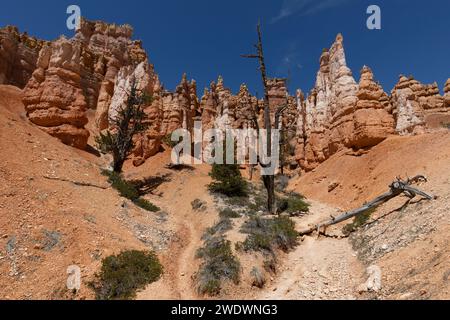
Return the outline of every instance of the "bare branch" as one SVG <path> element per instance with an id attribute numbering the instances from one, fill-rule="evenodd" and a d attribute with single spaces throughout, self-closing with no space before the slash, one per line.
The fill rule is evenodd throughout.
<path id="1" fill-rule="evenodd" d="M 412 179 L 408 179 L 408 181 L 403 181 L 397 178 L 397 180 L 390 185 L 390 190 L 371 201 L 363 206 L 359 208 L 345 213 L 339 216 L 323 222 L 301 231 L 299 234 L 304 235 L 310 234 L 316 231 L 320 232 L 321 228 L 326 228 L 330 226 L 334 225 L 363 214 L 368 211 L 374 209 L 378 207 L 384 203 L 400 195 L 404 194 L 416 196 L 418 195 L 428 200 L 438 199 L 437 197 L 428 194 L 411 186 L 412 183 L 422 181 L 426 177 L 422 176 L 418 176 Z"/>

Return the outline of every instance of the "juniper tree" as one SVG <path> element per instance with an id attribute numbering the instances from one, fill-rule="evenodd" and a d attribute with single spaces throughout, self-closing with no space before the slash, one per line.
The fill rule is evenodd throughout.
<path id="1" fill-rule="evenodd" d="M 127 158 L 134 148 L 134 137 L 148 128 L 147 116 L 143 109 L 144 106 L 150 102 L 151 98 L 144 92 L 138 90 L 136 82 L 133 82 L 126 101 L 117 111 L 117 115 L 109 119 L 110 123 L 110 129 L 96 137 L 96 141 L 99 148 L 103 153 L 110 153 L 113 157 L 113 168 L 114 172 L 120 173 Z"/>

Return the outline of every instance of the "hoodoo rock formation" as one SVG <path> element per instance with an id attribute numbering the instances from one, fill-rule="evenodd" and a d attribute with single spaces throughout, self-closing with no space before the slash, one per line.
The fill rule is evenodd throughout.
<path id="1" fill-rule="evenodd" d="M 342 147 L 351 147 L 353 138 L 353 114 L 357 101 L 358 85 L 352 75 L 351 70 L 347 67 L 345 54 L 343 46 L 343 36 L 339 34 L 330 50 L 324 50 L 320 60 L 320 68 L 317 75 L 316 84 L 306 99 L 304 106 L 300 106 L 301 117 L 304 121 L 299 129 L 304 131 L 297 134 L 304 139 L 304 149 L 297 148 L 296 156 L 302 167 L 308 170 L 315 168 L 318 164 L 324 161 Z"/>
<path id="2" fill-rule="evenodd" d="M 361 77 L 357 94 L 358 101 L 353 116 L 353 130 L 352 147 L 362 148 L 374 146 L 386 139 L 389 135 L 394 133 L 394 117 L 389 113 L 390 107 L 389 102 L 385 100 L 387 96 L 380 85 L 374 81 L 374 77 L 371 69 L 365 66 L 361 72 Z"/>
<path id="3" fill-rule="evenodd" d="M 32 74 L 36 68 L 37 61 L 41 48 L 48 43 L 47 42 L 28 36 L 26 32 L 21 34 L 17 28 L 13 26 L 7 26 L 4 28 L 0 28 L 0 84 L 8 84 L 16 86 L 23 89 L 30 79 Z"/>
<path id="4" fill-rule="evenodd" d="M 446 108 L 450 108 L 450 77 L 446 82 L 444 90 L 445 94 L 444 99 L 445 106 Z"/>
<path id="5" fill-rule="evenodd" d="M 39 40 L 20 33 L 17 28 L 8 26 L 0 30 L 0 84 L 11 84 L 23 89 L 23 100 L 30 121 L 66 144 L 82 149 L 86 148 L 89 136 L 110 128 L 109 121 L 126 102 L 128 93 L 133 83 L 153 98 L 144 108 L 148 116 L 149 129 L 136 137 L 133 153 L 133 164 L 140 165 L 160 151 L 165 136 L 180 128 L 193 130 L 195 121 L 201 121 L 204 131 L 213 128 L 231 128 L 236 129 L 253 127 L 255 119 L 262 125 L 263 117 L 263 103 L 251 94 L 247 86 L 243 84 L 235 96 L 230 89 L 226 88 L 222 77 L 205 89 L 202 97 L 197 96 L 197 83 L 183 75 L 181 82 L 173 92 L 165 90 L 140 41 L 132 40 L 133 30 L 131 26 L 110 24 L 98 21 L 93 22 L 82 19 L 80 27 L 72 39 L 61 38 L 53 42 Z M 306 97 L 300 89 L 294 97 L 288 93 L 286 79 L 273 78 L 268 80 L 270 110 L 273 122 L 278 109 L 284 107 L 278 126 L 282 130 L 283 164 L 293 168 L 300 166 L 303 170 L 312 170 L 337 152 L 345 148 L 362 149 L 373 147 L 392 134 L 420 134 L 429 129 L 442 128 L 442 124 L 450 123 L 450 78 L 446 83 L 441 97 L 437 84 L 424 85 L 410 77 L 401 76 L 390 97 L 375 80 L 371 69 L 363 66 L 358 84 L 347 64 L 342 35 L 338 34 L 330 49 L 325 49 L 320 58 L 320 66 L 314 87 Z M 92 120 L 91 133 L 84 127 Z"/>
<path id="6" fill-rule="evenodd" d="M 297 101 L 298 111 L 296 159 L 304 170 L 311 170 L 342 148 L 351 148 L 355 149 L 368 148 L 376 145 L 385 139 L 391 134 L 415 134 L 423 132 L 437 122 L 450 116 L 450 110 L 444 106 L 445 97 L 440 96 L 437 84 L 423 85 L 412 78 L 400 77 L 400 81 L 393 90 L 390 98 L 383 89 L 374 79 L 372 71 L 367 67 L 363 67 L 359 84 L 354 80 L 351 70 L 347 67 L 342 35 L 339 34 L 330 50 L 324 50 L 320 60 L 320 66 L 315 86 L 304 101 L 302 95 L 298 94 Z"/>
<path id="7" fill-rule="evenodd" d="M 87 105 L 81 84 L 80 70 L 81 58 L 81 44 L 62 38 L 45 47 L 41 50 L 37 64 L 37 68 L 33 73 L 32 77 L 25 88 L 23 101 L 30 121 L 38 126 L 51 135 L 58 138 L 64 143 L 77 148 L 85 149 L 90 132 L 83 127 L 89 122 L 85 113 Z"/>
<path id="8" fill-rule="evenodd" d="M 414 134 L 423 133 L 427 125 L 427 121 L 429 117 L 438 114 L 444 114 L 449 113 L 449 111 L 444 105 L 444 98 L 440 95 L 438 86 L 436 83 L 429 85 L 423 85 L 412 77 L 400 76 L 399 81 L 392 92 L 393 113 L 396 118 L 396 130 L 398 134 L 403 135 L 412 133 Z"/>
<path id="9" fill-rule="evenodd" d="M 118 26 L 101 22 L 92 22 L 82 19 L 80 28 L 71 40 L 63 38 L 40 50 L 40 57 L 32 78 L 25 88 L 24 93 L 24 101 L 30 120 L 50 134 L 59 138 L 62 142 L 82 149 L 86 147 L 89 133 L 84 127 L 87 123 L 87 118 L 84 113 L 88 109 L 96 109 L 96 123 L 98 130 L 107 129 L 110 105 L 117 106 L 120 93 L 123 88 L 118 87 L 116 92 L 115 87 L 122 79 L 125 72 L 133 73 L 137 67 L 148 69 L 151 77 L 153 77 L 152 66 L 142 65 L 147 63 L 146 56 L 140 42 L 131 40 L 132 28 L 126 25 Z M 121 78 L 118 74 L 122 70 Z"/>

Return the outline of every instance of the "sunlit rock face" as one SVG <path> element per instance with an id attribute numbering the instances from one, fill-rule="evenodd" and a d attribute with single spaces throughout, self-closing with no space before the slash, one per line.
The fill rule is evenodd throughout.
<path id="1" fill-rule="evenodd" d="M 444 99 L 445 106 L 446 108 L 450 108 L 450 77 L 446 82 L 444 90 L 445 94 Z"/>
<path id="2" fill-rule="evenodd" d="M 82 90 L 80 73 L 81 53 L 82 49 L 80 43 L 61 37 L 60 39 L 45 47 L 41 50 L 37 64 L 37 68 L 25 88 L 23 100 L 30 121 L 52 136 L 56 137 L 64 143 L 77 148 L 85 149 L 90 132 L 83 127 L 89 122 L 85 113 L 87 107 L 86 100 Z"/>
<path id="3" fill-rule="evenodd" d="M 437 84 L 425 85 L 411 77 L 400 76 L 399 81 L 392 91 L 392 95 L 391 100 L 393 108 L 393 113 L 396 119 L 396 132 L 401 135 L 412 134 L 418 134 L 422 133 L 426 130 L 428 119 L 441 115 L 449 114 L 449 110 L 445 106 L 445 98 L 440 95 L 439 89 Z"/>
<path id="4" fill-rule="evenodd" d="M 389 104 L 386 100 L 387 95 L 379 84 L 375 82 L 373 74 L 370 68 L 364 67 L 361 72 L 361 76 L 359 84 L 359 89 L 357 95 L 358 100 L 353 115 L 353 136 L 351 141 L 352 147 L 364 148 L 373 146 L 381 142 L 394 132 L 394 117 L 388 112 L 391 108 Z"/>
<path id="5" fill-rule="evenodd" d="M 164 138 L 182 127 L 193 134 L 195 121 L 201 122 L 204 132 L 209 129 L 239 129 L 259 127 L 264 128 L 264 99 L 253 95 L 244 83 L 235 95 L 228 87 L 221 76 L 205 89 L 200 99 L 197 95 L 197 83 L 183 75 L 180 83 L 172 92 L 164 88 L 140 41 L 132 40 L 133 28 L 128 25 L 118 25 L 82 19 L 80 26 L 72 39 L 61 38 L 52 42 L 42 41 L 21 33 L 14 27 L 0 28 L 0 84 L 10 84 L 23 88 L 23 101 L 30 121 L 64 143 L 82 149 L 86 148 L 90 135 L 97 135 L 104 130 L 114 129 L 111 121 L 126 103 L 132 85 L 153 98 L 142 107 L 148 116 L 148 129 L 135 137 L 135 146 L 132 156 L 133 163 L 138 166 L 162 150 Z M 363 149 L 373 147 L 391 135 L 420 134 L 450 122 L 450 78 L 446 83 L 442 97 L 437 84 L 424 85 L 411 77 L 401 76 L 390 97 L 375 79 L 371 68 L 363 66 L 358 84 L 347 64 L 343 36 L 338 34 L 333 44 L 321 54 L 315 84 L 307 96 L 300 89 L 293 95 L 289 94 L 285 78 L 271 78 L 267 80 L 269 107 L 271 123 L 281 129 L 283 164 L 295 169 L 312 170 L 336 153 L 346 148 Z M 280 110 L 279 122 L 274 123 Z M 88 124 L 88 115 L 93 123 Z"/>
<path id="6" fill-rule="evenodd" d="M 303 152 L 297 146 L 296 157 L 301 161 L 300 165 L 307 170 L 311 170 L 328 158 L 342 147 L 350 147 L 353 142 L 354 123 L 353 119 L 357 101 L 358 85 L 353 77 L 352 72 L 347 66 L 343 43 L 343 38 L 340 33 L 329 50 L 324 50 L 320 59 L 320 68 L 318 72 L 315 85 L 306 99 L 302 108 L 302 116 L 300 132 L 298 135 L 302 137 L 304 147 Z"/>
<path id="7" fill-rule="evenodd" d="M 122 79 L 130 74 L 135 74 L 138 78 L 143 76 L 135 73 L 148 73 L 147 83 L 141 84 L 153 88 L 152 83 L 157 77 L 154 73 L 140 42 L 131 40 L 132 28 L 126 25 L 122 26 L 100 22 L 92 22 L 83 19 L 79 28 L 72 39 L 61 38 L 51 43 L 47 43 L 36 41 L 35 50 L 39 52 L 33 74 L 24 90 L 24 101 L 30 121 L 37 125 L 50 134 L 58 138 L 65 143 L 81 149 L 86 148 L 89 132 L 83 127 L 87 124 L 86 109 L 95 109 L 96 133 L 109 127 L 109 117 L 111 104 L 115 109 L 119 103 L 120 95 L 123 90 Z M 13 76 L 9 82 L 16 81 Z M 29 69 L 33 69 L 31 63 Z M 22 40 L 26 43 L 31 41 Z"/>
<path id="8" fill-rule="evenodd" d="M 36 66 L 40 51 L 47 42 L 27 35 L 27 33 L 20 33 L 17 27 L 11 26 L 0 28 L 0 84 L 4 84 L 13 85 L 23 89 L 30 79 L 37 66 Z"/>

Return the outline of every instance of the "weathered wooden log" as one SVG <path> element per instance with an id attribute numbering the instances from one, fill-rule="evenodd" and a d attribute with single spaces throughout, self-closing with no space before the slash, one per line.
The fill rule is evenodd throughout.
<path id="1" fill-rule="evenodd" d="M 326 229 L 328 227 L 342 222 L 360 215 L 368 211 L 376 208 L 394 198 L 402 194 L 404 194 L 411 199 L 418 195 L 423 197 L 428 200 L 436 199 L 436 197 L 428 194 L 411 186 L 412 183 L 422 182 L 420 181 L 426 182 L 427 180 L 424 176 L 420 175 L 406 181 L 403 181 L 399 178 L 390 185 L 390 190 L 359 208 L 345 213 L 337 217 L 332 217 L 331 219 L 315 225 L 299 232 L 300 235 L 307 235 L 317 231 L 319 234 L 322 228 Z"/>

